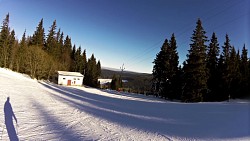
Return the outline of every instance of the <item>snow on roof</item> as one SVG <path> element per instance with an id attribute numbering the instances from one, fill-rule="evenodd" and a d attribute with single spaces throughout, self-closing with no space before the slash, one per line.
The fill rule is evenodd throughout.
<path id="1" fill-rule="evenodd" d="M 127 83 L 129 81 L 127 80 L 122 80 L 123 83 Z"/>
<path id="2" fill-rule="evenodd" d="M 112 81 L 112 79 L 98 79 L 98 80 L 100 83 L 101 84 L 111 83 Z M 127 83 L 129 81 L 127 80 L 122 80 L 123 83 Z"/>
<path id="3" fill-rule="evenodd" d="M 59 76 L 60 75 L 69 76 L 74 76 L 83 77 L 83 75 L 79 72 L 74 72 L 62 71 L 58 71 Z"/>
<path id="4" fill-rule="evenodd" d="M 101 84 L 111 83 L 112 81 L 112 79 L 98 79 L 98 80 L 100 83 Z"/>

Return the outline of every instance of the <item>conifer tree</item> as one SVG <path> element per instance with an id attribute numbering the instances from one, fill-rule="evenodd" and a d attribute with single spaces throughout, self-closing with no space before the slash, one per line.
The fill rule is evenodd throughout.
<path id="1" fill-rule="evenodd" d="M 250 97 L 250 90 L 249 92 L 250 88 L 249 90 L 250 85 L 250 81 L 248 79 L 250 76 L 250 71 L 248 65 L 248 58 L 247 53 L 248 55 L 248 50 L 246 48 L 244 43 L 244 45 L 242 51 L 240 65 L 241 81 L 240 87 L 241 91 L 240 90 L 239 94 L 242 94 L 238 96 L 242 98 L 247 97 L 248 94 Z"/>
<path id="2" fill-rule="evenodd" d="M 82 53 L 81 50 L 81 46 L 79 46 L 76 51 L 75 54 L 74 58 L 75 56 L 75 70 L 73 71 L 79 72 L 83 72 L 83 62 L 81 54 Z"/>
<path id="3" fill-rule="evenodd" d="M 100 60 L 98 60 L 97 64 L 96 68 L 97 66 L 97 75 L 98 77 L 101 76 L 101 65 Z"/>
<path id="4" fill-rule="evenodd" d="M 87 63 L 86 50 L 84 50 L 82 54 L 82 60 L 83 70 L 80 72 L 84 75 L 86 71 Z"/>
<path id="5" fill-rule="evenodd" d="M 233 46 L 232 49 L 230 53 L 229 64 L 229 70 L 228 79 L 230 79 L 229 81 L 228 88 L 230 93 L 229 93 L 231 98 L 236 98 L 239 96 L 237 96 L 239 92 L 240 73 L 239 66 L 240 61 L 240 57 L 239 52 L 237 54 L 235 49 Z"/>
<path id="6" fill-rule="evenodd" d="M 177 83 L 179 82 L 179 71 L 178 67 L 179 63 L 179 58 L 177 50 L 177 45 L 176 40 L 174 34 L 172 34 L 171 39 L 169 45 L 170 54 L 169 58 L 165 58 L 169 60 L 169 67 L 167 67 L 168 70 L 167 74 L 168 80 L 167 85 L 169 85 L 167 90 L 168 92 L 167 97 L 170 99 L 177 99 L 179 97 L 178 94 L 178 89 L 182 88 L 181 87 L 181 84 Z"/>
<path id="7" fill-rule="evenodd" d="M 56 42 L 57 44 L 56 39 L 56 26 L 57 28 L 56 24 L 56 20 L 55 19 L 51 27 L 50 28 L 47 38 L 46 42 L 45 49 L 49 54 L 55 57 L 55 54 Z"/>
<path id="8" fill-rule="evenodd" d="M 63 47 L 61 51 L 62 53 L 61 57 L 61 61 L 63 68 L 63 70 L 70 71 L 71 67 L 71 59 L 72 45 L 71 40 L 69 36 L 65 36 L 67 37 L 65 38 Z"/>
<path id="9" fill-rule="evenodd" d="M 60 61 L 61 54 L 62 40 L 60 39 L 61 37 L 61 29 L 59 28 L 58 32 L 56 34 L 55 41 L 56 39 L 55 43 L 56 42 L 53 48 L 53 52 L 54 56 L 57 61 Z"/>
<path id="10" fill-rule="evenodd" d="M 226 39 L 224 43 L 224 46 L 222 46 L 222 50 L 223 49 L 220 57 L 220 61 L 219 66 L 220 70 L 220 74 L 222 81 L 220 87 L 220 94 L 221 100 L 227 100 L 230 95 L 230 90 L 229 92 L 230 85 L 232 78 L 230 76 L 230 66 L 229 68 L 230 53 L 232 49 L 232 47 L 230 43 L 230 40 L 228 34 L 226 34 Z"/>
<path id="11" fill-rule="evenodd" d="M 76 56 L 75 58 L 76 52 L 76 47 L 74 44 L 70 55 L 71 61 L 70 67 L 70 71 L 76 71 Z"/>
<path id="12" fill-rule="evenodd" d="M 0 67 L 7 67 L 8 49 L 9 51 L 8 47 L 9 49 L 9 41 L 8 39 L 10 34 L 9 21 L 9 14 L 7 14 L 5 19 L 3 21 L 3 25 L 1 26 L 0 39 Z"/>
<path id="13" fill-rule="evenodd" d="M 213 33 L 211 39 L 211 41 L 208 47 L 207 61 L 207 65 L 209 77 L 207 82 L 209 93 L 204 97 L 206 101 L 215 101 L 219 99 L 216 99 L 216 95 L 218 88 L 219 83 L 218 78 L 219 77 L 218 73 L 218 66 L 219 48 L 219 44 L 215 33 Z"/>
<path id="14" fill-rule="evenodd" d="M 7 52 L 8 52 L 6 63 L 7 61 L 7 65 L 6 66 L 11 69 L 13 68 L 14 58 L 13 59 L 14 55 L 13 53 L 16 42 L 15 36 L 15 32 L 16 31 L 12 30 L 10 36 L 9 34 L 9 38 L 8 41 L 9 39 L 8 45 L 9 43 L 8 48 Z"/>
<path id="15" fill-rule="evenodd" d="M 168 54 L 169 48 L 169 44 L 167 39 L 166 39 L 162 46 L 160 51 L 156 56 L 156 58 L 153 63 L 154 63 L 153 72 L 153 83 L 152 88 L 155 94 L 155 95 L 160 96 L 166 98 L 166 93 L 164 91 L 166 87 L 166 83 L 168 79 L 166 73 L 167 68 L 169 63 L 169 60 L 165 59 L 171 54 Z"/>
<path id="16" fill-rule="evenodd" d="M 59 60 L 61 61 L 62 60 L 64 45 L 64 34 L 62 31 L 61 34 L 59 36 L 58 44 L 59 52 L 58 50 L 59 54 Z"/>
<path id="17" fill-rule="evenodd" d="M 87 67 L 84 79 L 84 84 L 92 87 L 97 87 L 98 85 L 98 74 L 97 70 L 96 57 L 95 59 L 94 54 L 92 54 L 90 58 L 89 58 L 87 63 Z"/>
<path id="18" fill-rule="evenodd" d="M 250 84 L 250 59 L 248 59 L 248 85 L 247 89 L 246 98 L 249 98 L 250 96 L 250 86 L 249 88 Z"/>
<path id="19" fill-rule="evenodd" d="M 190 47 L 189 54 L 186 56 L 188 57 L 184 72 L 185 72 L 185 83 L 184 92 L 182 96 L 182 100 L 188 102 L 198 102 L 203 101 L 203 97 L 207 92 L 207 80 L 208 78 L 206 64 L 206 50 L 207 46 L 204 44 L 207 42 L 207 38 L 205 35 L 206 32 L 204 30 L 200 19 L 198 19 L 196 27 L 193 34 L 191 38 L 192 44 L 191 42 Z"/>
<path id="20" fill-rule="evenodd" d="M 32 45 L 36 45 L 43 48 L 45 44 L 45 36 L 43 24 L 43 20 L 42 18 L 38 25 L 35 32 L 34 33 L 32 37 Z"/>
<path id="21" fill-rule="evenodd" d="M 28 67 L 27 61 L 28 63 L 27 58 L 27 52 L 28 54 L 27 48 L 28 44 L 27 46 L 26 35 L 26 29 L 25 32 L 24 32 L 20 43 L 19 46 L 16 59 L 16 65 L 17 71 L 23 73 L 27 73 L 27 65 Z"/>
<path id="22" fill-rule="evenodd" d="M 112 90 L 119 90 L 117 89 L 121 87 L 121 81 L 120 77 L 118 77 L 114 74 L 112 78 L 112 80 L 110 86 Z"/>

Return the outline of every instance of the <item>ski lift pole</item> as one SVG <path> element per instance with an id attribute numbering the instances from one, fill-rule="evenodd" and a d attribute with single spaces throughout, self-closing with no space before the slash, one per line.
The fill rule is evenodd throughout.
<path id="1" fill-rule="evenodd" d="M 123 64 L 121 68 L 120 66 L 121 71 L 120 78 L 121 79 L 120 82 L 121 80 L 120 84 L 121 82 L 120 86 L 123 87 L 122 80 L 123 71 L 125 70 L 124 63 Z"/>

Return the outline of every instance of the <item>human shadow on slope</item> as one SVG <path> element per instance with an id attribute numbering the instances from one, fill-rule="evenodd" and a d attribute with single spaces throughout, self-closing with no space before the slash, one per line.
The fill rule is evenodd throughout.
<path id="1" fill-rule="evenodd" d="M 7 99 L 4 105 L 4 111 L 5 119 L 5 123 L 7 131 L 10 141 L 16 141 L 20 140 L 18 138 L 17 133 L 14 126 L 13 119 L 13 117 L 16 122 L 16 126 L 17 124 L 17 119 L 14 113 L 10 102 L 10 98 L 8 96 Z"/>
<path id="2" fill-rule="evenodd" d="M 52 96 L 58 100 L 67 102 L 67 104 L 80 110 L 109 121 L 128 127 L 139 129 L 143 131 L 155 133 L 159 133 L 161 135 L 177 135 L 181 137 L 200 138 L 211 138 L 211 136 L 223 139 L 224 138 L 246 137 L 248 134 L 244 132 L 237 132 L 234 134 L 229 134 L 232 130 L 225 130 L 225 131 L 223 127 L 217 126 L 223 124 L 230 125 L 228 121 L 223 120 L 223 121 L 217 119 L 219 115 L 219 117 L 223 117 L 227 115 L 220 111 L 224 111 L 228 109 L 228 105 L 206 104 L 199 104 L 173 103 L 169 102 L 165 103 L 137 101 L 119 98 L 110 97 L 98 94 L 90 93 L 76 88 L 60 86 L 52 84 L 46 84 L 40 83 L 45 87 L 59 93 L 59 94 L 51 92 Z M 226 134 L 221 134 L 217 131 L 220 131 L 229 132 Z M 204 124 L 210 126 L 204 130 Z M 241 108 L 242 106 L 238 104 L 237 109 Z M 221 109 L 218 113 L 216 109 Z M 209 118 L 205 118 L 208 116 Z M 209 124 L 205 123 L 208 122 Z"/>

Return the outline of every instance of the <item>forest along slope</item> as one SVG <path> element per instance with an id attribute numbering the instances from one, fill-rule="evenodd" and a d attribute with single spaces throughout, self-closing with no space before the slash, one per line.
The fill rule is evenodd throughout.
<path id="1" fill-rule="evenodd" d="M 15 123 L 17 134 L 20 140 L 197 140 L 250 140 L 249 105 L 249 101 L 240 101 L 213 103 L 189 103 L 191 104 L 169 102 L 141 95 L 119 93 L 112 91 L 102 91 L 97 89 L 80 87 L 68 87 L 42 82 L 38 82 L 20 74 L 4 69 L 0 68 L 0 108 L 3 109 L 7 97 L 10 97 L 10 102 L 18 121 L 18 127 Z M 8 136 L 4 122 L 4 114 L 2 109 L 0 121 L 0 132 L 2 140 L 8 140 Z"/>

